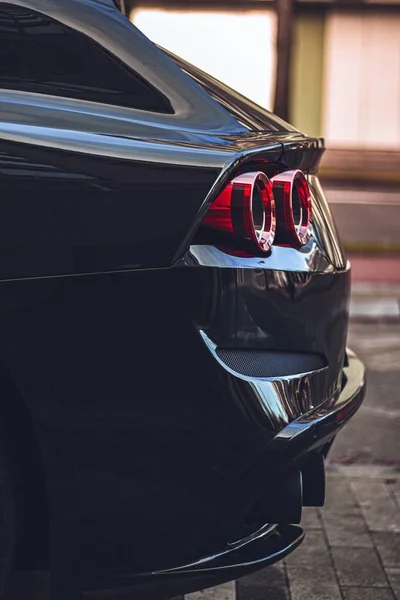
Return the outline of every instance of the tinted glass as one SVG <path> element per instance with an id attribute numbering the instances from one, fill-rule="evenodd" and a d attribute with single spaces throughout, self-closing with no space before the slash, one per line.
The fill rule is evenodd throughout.
<path id="1" fill-rule="evenodd" d="M 68 27 L 40 13 L 24 8 L 7 4 L 0 4 L 0 87 L 86 100 L 163 113 L 173 113 L 171 105 L 167 98 L 116 57 L 87 36 Z"/>

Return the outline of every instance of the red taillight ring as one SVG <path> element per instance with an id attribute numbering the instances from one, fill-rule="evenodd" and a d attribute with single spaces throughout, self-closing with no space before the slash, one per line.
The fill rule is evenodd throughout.
<path id="1" fill-rule="evenodd" d="M 261 172 L 247 173 L 238 176 L 231 182 L 232 188 L 231 201 L 233 226 L 237 234 L 246 238 L 263 251 L 269 251 L 274 240 L 276 226 L 275 203 L 271 184 L 267 176 Z"/>
<path id="2" fill-rule="evenodd" d="M 312 230 L 312 218 L 311 197 L 307 181 L 303 172 L 299 170 L 293 170 L 291 171 L 286 171 L 275 176 L 271 180 L 276 203 L 277 227 L 277 233 L 275 239 L 275 244 L 303 246 L 309 241 Z"/>
<path id="3" fill-rule="evenodd" d="M 219 230 L 232 235 L 239 240 L 245 240 L 258 250 L 265 252 L 269 251 L 274 240 L 276 227 L 275 202 L 271 183 L 266 175 L 261 172 L 252 172 L 239 175 L 226 185 L 210 207 L 203 221 L 203 225 Z"/>

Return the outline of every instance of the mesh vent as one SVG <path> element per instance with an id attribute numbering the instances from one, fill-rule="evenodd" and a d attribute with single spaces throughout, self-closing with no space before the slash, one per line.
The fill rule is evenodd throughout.
<path id="1" fill-rule="evenodd" d="M 317 370 L 326 367 L 327 363 L 322 356 L 312 353 L 305 353 L 238 349 L 231 349 L 217 348 L 216 351 L 218 357 L 230 368 L 238 373 L 251 377 L 278 377 L 290 375 L 294 375 Z"/>

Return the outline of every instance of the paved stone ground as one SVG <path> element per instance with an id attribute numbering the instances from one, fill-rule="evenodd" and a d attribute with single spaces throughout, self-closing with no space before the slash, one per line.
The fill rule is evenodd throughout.
<path id="1" fill-rule="evenodd" d="M 284 561 L 257 573 L 217 587 L 187 595 L 186 600 L 400 600 L 400 471 L 391 468 L 368 466 L 330 466 L 328 470 L 328 497 L 324 509 L 305 509 L 302 525 L 306 532 L 306 539 L 300 547 Z"/>

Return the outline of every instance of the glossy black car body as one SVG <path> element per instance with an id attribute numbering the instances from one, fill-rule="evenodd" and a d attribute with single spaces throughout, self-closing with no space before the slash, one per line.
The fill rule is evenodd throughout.
<path id="1" fill-rule="evenodd" d="M 185 63 L 170 58 L 137 31 L 109 0 L 0 0 L 0 252 L 0 351 L 2 387 L 1 416 L 12 438 L 22 479 L 25 519 L 15 563 L 19 569 L 50 568 L 52 599 L 77 598 L 84 594 L 170 596 L 228 580 L 277 561 L 301 543 L 303 532 L 297 525 L 303 504 L 323 503 L 323 459 L 336 433 L 361 403 L 364 391 L 364 369 L 356 357 L 346 351 L 350 272 L 316 173 L 323 150 L 322 141 L 302 134 Z M 302 249 L 274 246 L 268 257 L 230 251 L 202 236 L 201 221 L 213 199 L 230 176 L 255 166 L 269 175 L 295 167 L 306 172 L 312 192 L 314 220 L 312 238 Z"/>

